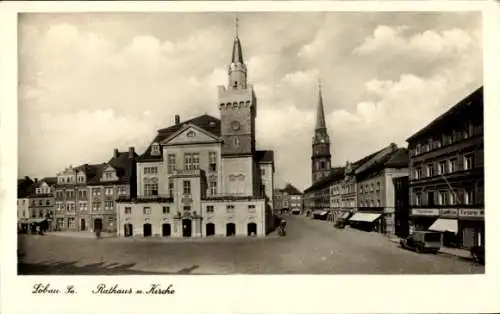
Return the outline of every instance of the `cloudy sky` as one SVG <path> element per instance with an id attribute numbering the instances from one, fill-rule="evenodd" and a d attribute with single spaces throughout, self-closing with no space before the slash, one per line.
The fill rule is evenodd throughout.
<path id="1" fill-rule="evenodd" d="M 290 182 L 302 190 L 310 184 L 310 156 L 317 96 L 317 79 L 322 79 L 327 126 L 332 142 L 333 165 L 343 165 L 348 160 L 356 160 L 393 142 L 405 146 L 405 139 L 482 84 L 482 34 L 480 13 L 345 13 L 247 13 L 239 13 L 241 40 L 250 83 L 254 84 L 258 100 L 257 141 L 259 148 L 275 150 L 277 186 Z M 19 19 L 19 176 L 52 176 L 68 165 L 108 161 L 115 147 L 125 151 L 131 145 L 141 154 L 159 129 L 172 124 L 176 113 L 184 120 L 205 113 L 218 117 L 216 87 L 227 83 L 226 68 L 230 60 L 234 29 L 234 13 L 130 13 L 126 14 L 94 13 L 90 14 L 22 14 Z"/>

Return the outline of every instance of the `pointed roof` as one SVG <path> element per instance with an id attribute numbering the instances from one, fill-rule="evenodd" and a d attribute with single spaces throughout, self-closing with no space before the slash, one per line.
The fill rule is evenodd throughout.
<path id="1" fill-rule="evenodd" d="M 289 195 L 300 195 L 302 194 L 296 187 L 289 183 L 287 183 L 287 185 L 281 190 Z"/>
<path id="2" fill-rule="evenodd" d="M 321 85 L 319 85 L 319 95 L 317 111 L 316 120 L 316 130 L 321 129 L 326 129 L 325 117 L 324 112 L 323 103 L 323 99 L 322 94 Z"/>
<path id="3" fill-rule="evenodd" d="M 243 63 L 243 57 L 241 45 L 238 35 L 238 17 L 236 17 L 235 22 L 235 36 L 233 46 L 231 63 Z"/>

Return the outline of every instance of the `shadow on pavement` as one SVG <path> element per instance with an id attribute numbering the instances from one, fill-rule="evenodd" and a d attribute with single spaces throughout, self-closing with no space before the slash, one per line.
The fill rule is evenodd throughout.
<path id="1" fill-rule="evenodd" d="M 107 264 L 102 262 L 79 266 L 77 261 L 72 261 L 70 262 L 53 262 L 31 263 L 18 262 L 18 275 L 162 275 L 169 274 L 173 275 L 177 274 L 182 275 L 191 274 L 193 270 L 199 268 L 199 265 L 194 265 L 190 267 L 184 268 L 176 272 L 162 272 L 144 271 L 131 269 L 136 263 L 122 264 L 115 263 Z"/>

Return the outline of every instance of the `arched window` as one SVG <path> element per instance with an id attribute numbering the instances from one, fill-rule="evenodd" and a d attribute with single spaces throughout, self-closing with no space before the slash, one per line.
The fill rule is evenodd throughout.
<path id="1" fill-rule="evenodd" d="M 325 162 L 324 161 L 320 161 L 320 169 L 324 169 L 325 167 Z"/>

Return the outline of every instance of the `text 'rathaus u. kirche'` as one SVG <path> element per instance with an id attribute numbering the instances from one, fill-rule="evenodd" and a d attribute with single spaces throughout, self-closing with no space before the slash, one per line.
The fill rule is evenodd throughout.
<path id="1" fill-rule="evenodd" d="M 272 195 L 274 171 L 274 152 L 267 150 L 257 150 L 255 136 L 257 109 L 257 99 L 252 85 L 247 83 L 247 68 L 244 62 L 241 43 L 236 30 L 233 45 L 231 61 L 228 68 L 228 86 L 218 86 L 218 104 L 220 119 L 207 115 L 203 115 L 184 121 L 176 114 L 174 125 L 160 130 L 150 145 L 137 161 L 137 198 L 120 199 L 117 204 L 117 224 L 118 234 L 124 236 L 139 235 L 148 236 L 153 235 L 179 237 L 201 237 L 215 235 L 264 235 L 272 226 Z"/>

